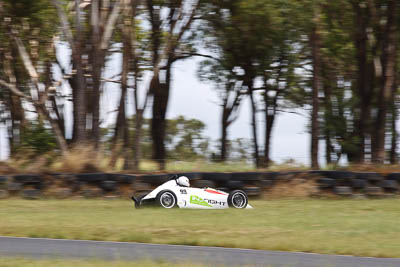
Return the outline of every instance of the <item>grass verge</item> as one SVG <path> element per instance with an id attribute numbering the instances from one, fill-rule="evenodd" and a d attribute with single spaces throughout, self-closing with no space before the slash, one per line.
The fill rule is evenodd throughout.
<path id="1" fill-rule="evenodd" d="M 48 200 L 30 201 L 18 199 L 0 200 L 0 235 L 16 236 L 119 241 L 129 241 L 155 243 L 231 247 L 289 251 L 295 251 L 380 257 L 400 257 L 400 226 L 399 222 L 400 206 L 400 199 L 362 200 L 317 200 L 313 199 L 295 200 L 250 201 L 255 210 L 192 210 L 176 209 L 172 210 L 154 209 L 134 210 L 131 202 L 124 200 Z"/>

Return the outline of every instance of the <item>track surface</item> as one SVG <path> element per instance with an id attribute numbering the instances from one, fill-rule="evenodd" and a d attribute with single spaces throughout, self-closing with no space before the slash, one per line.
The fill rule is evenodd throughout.
<path id="1" fill-rule="evenodd" d="M 235 265 L 283 267 L 291 266 L 302 267 L 359 267 L 374 267 L 378 266 L 383 267 L 396 267 L 400 266 L 400 259 L 369 258 L 348 256 L 322 255 L 318 254 L 264 251 L 258 250 L 187 246 L 113 242 L 91 241 L 64 240 L 33 238 L 0 237 L 0 256 L 43 258 L 59 258 L 82 259 L 92 258 L 108 260 L 127 260 L 125 261 L 146 259 L 157 260 L 163 260 L 175 262 L 195 262 L 202 263 L 213 266 L 218 265 L 222 265 L 235 266 Z"/>

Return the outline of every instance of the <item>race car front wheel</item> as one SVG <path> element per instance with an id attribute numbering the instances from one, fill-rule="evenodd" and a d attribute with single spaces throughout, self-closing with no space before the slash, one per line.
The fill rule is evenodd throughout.
<path id="1" fill-rule="evenodd" d="M 177 206 L 177 198 L 175 194 L 172 191 L 166 190 L 159 192 L 156 198 L 156 201 L 158 205 L 164 208 L 173 208 Z"/>
<path id="2" fill-rule="evenodd" d="M 247 195 L 244 191 L 240 190 L 235 190 L 231 192 L 230 193 L 228 197 L 228 205 L 231 207 L 241 209 L 246 208 L 246 207 L 248 203 L 248 199 Z"/>

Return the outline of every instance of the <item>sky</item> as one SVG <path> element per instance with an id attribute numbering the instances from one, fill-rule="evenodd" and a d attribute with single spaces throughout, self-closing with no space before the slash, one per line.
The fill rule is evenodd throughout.
<path id="1" fill-rule="evenodd" d="M 167 114 L 167 118 L 174 118 L 180 115 L 190 118 L 201 120 L 206 124 L 205 135 L 213 140 L 217 140 L 220 136 L 221 127 L 220 125 L 221 109 L 218 105 L 218 96 L 215 91 L 213 84 L 199 81 L 197 77 L 197 66 L 200 59 L 196 58 L 192 58 L 176 62 L 173 66 L 172 82 L 170 98 Z M 309 152 L 310 135 L 306 132 L 307 118 L 305 114 L 301 115 L 289 113 L 280 113 L 276 120 L 272 135 L 272 147 L 271 152 L 272 160 L 276 162 L 282 162 L 288 159 L 293 159 L 297 162 L 305 164 L 309 164 Z M 119 91 L 117 84 L 108 83 L 105 88 L 101 101 L 103 126 L 112 124 L 115 120 L 118 105 Z M 250 102 L 246 98 L 242 103 L 240 110 L 240 117 L 229 127 L 229 138 L 244 138 L 251 139 L 250 115 Z M 105 77 L 111 77 L 120 72 L 121 54 L 114 54 L 105 69 Z M 4 126 L 0 126 L 0 159 L 5 159 L 8 157 L 7 138 Z M 62 45 L 58 47 L 58 56 L 62 64 L 66 65 L 70 53 L 66 47 Z M 262 146 L 263 136 L 263 121 L 260 114 L 258 119 L 259 127 L 259 138 Z M 149 77 L 145 77 L 140 90 L 144 92 L 145 86 Z M 70 102 L 65 111 L 71 115 L 72 107 Z M 71 116 L 66 116 L 67 125 L 72 125 L 72 120 Z M 128 107 L 132 105 L 131 91 L 128 95 Z M 64 84 L 64 93 L 70 93 L 70 88 Z M 151 107 L 149 107 L 146 115 L 150 117 Z M 127 112 L 133 114 L 133 108 Z"/>
<path id="2" fill-rule="evenodd" d="M 221 128 L 220 124 L 221 110 L 217 102 L 218 97 L 212 84 L 208 83 L 200 82 L 196 74 L 198 59 L 192 59 L 178 62 L 174 65 L 171 99 L 168 111 L 168 117 L 171 118 L 181 115 L 191 118 L 199 119 L 207 124 L 205 134 L 213 139 L 219 139 Z M 307 121 L 307 117 L 296 114 L 288 113 L 280 113 L 277 118 L 273 131 L 271 156 L 274 161 L 281 162 L 289 158 L 305 164 L 309 164 L 309 148 L 310 136 L 306 131 Z M 251 125 L 250 101 L 247 98 L 241 105 L 239 118 L 229 127 L 229 138 L 246 138 L 251 139 L 252 134 Z M 259 116 L 258 121 L 259 125 L 259 139 L 264 141 L 263 128 L 264 120 Z"/>

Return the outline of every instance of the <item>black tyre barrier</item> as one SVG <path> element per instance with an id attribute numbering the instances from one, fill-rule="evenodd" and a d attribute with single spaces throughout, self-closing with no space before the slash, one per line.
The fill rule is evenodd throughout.
<path id="1" fill-rule="evenodd" d="M 3 199 L 5 199 L 9 197 L 9 192 L 6 190 L 0 190 L 0 200 Z"/>
<path id="2" fill-rule="evenodd" d="M 229 181 L 231 178 L 231 173 L 213 173 L 209 172 L 211 173 L 202 173 L 202 180 L 209 180 L 218 183 L 223 183 Z"/>
<path id="3" fill-rule="evenodd" d="M 355 178 L 355 174 L 353 172 L 347 171 L 315 171 L 313 174 L 319 175 L 323 177 L 335 179 L 350 179 Z"/>
<path id="4" fill-rule="evenodd" d="M 265 180 L 261 180 L 260 182 L 260 186 L 264 189 L 269 188 L 273 186 L 274 182 L 275 181 L 267 179 Z"/>
<path id="5" fill-rule="evenodd" d="M 244 190 L 248 196 L 251 197 L 257 197 L 261 195 L 261 191 L 262 191 L 260 187 L 254 186 L 247 186 L 243 188 L 243 192 Z"/>
<path id="6" fill-rule="evenodd" d="M 320 188 L 330 188 L 334 187 L 336 182 L 335 179 L 329 178 L 319 178 L 318 180 L 317 178 L 317 183 Z"/>
<path id="7" fill-rule="evenodd" d="M 242 190 L 244 186 L 244 182 L 242 181 L 236 180 L 232 180 L 227 182 L 223 185 L 226 187 L 231 190 L 239 189 Z"/>
<path id="8" fill-rule="evenodd" d="M 384 193 L 382 188 L 377 186 L 369 186 L 364 189 L 364 193 L 369 196 L 380 196 Z"/>
<path id="9" fill-rule="evenodd" d="M 357 179 L 362 179 L 367 180 L 373 182 L 375 182 L 383 180 L 385 178 L 380 174 L 372 172 L 363 172 L 361 173 L 355 173 Z"/>
<path id="10" fill-rule="evenodd" d="M 74 192 L 78 192 L 84 188 L 84 187 L 88 185 L 85 182 L 75 181 L 74 182 L 68 185 L 63 185 L 69 187 Z"/>
<path id="11" fill-rule="evenodd" d="M 63 186 L 72 186 L 73 184 L 78 182 L 78 180 L 76 176 L 71 174 L 60 174 L 62 175 L 57 175 L 53 176 L 56 183 L 57 183 Z"/>
<path id="12" fill-rule="evenodd" d="M 161 185 L 163 183 L 171 179 L 172 175 L 168 174 L 164 174 L 160 175 L 148 175 L 138 176 L 137 179 L 141 181 L 152 185 L 155 186 Z"/>
<path id="13" fill-rule="evenodd" d="M 8 182 L 8 180 L 9 180 L 7 176 L 0 176 L 0 184 L 4 184 Z"/>
<path id="14" fill-rule="evenodd" d="M 232 173 L 230 179 L 234 181 L 258 181 L 262 179 L 263 177 L 262 173 L 258 172 L 240 172 L 238 173 Z"/>
<path id="15" fill-rule="evenodd" d="M 7 184 L 7 190 L 11 193 L 16 193 L 20 191 L 21 189 L 22 191 L 22 184 L 20 183 L 12 182 Z"/>
<path id="16" fill-rule="evenodd" d="M 106 180 L 107 178 L 107 174 L 103 173 L 85 173 L 81 174 L 76 174 L 77 180 L 81 182 L 90 183 L 99 183 Z"/>
<path id="17" fill-rule="evenodd" d="M 32 200 L 39 199 L 41 195 L 41 191 L 36 189 L 26 189 L 21 191 L 21 196 L 22 198 Z"/>
<path id="18" fill-rule="evenodd" d="M 386 178 L 390 180 L 395 180 L 400 183 L 400 173 L 390 173 L 392 174 L 388 174 Z"/>
<path id="19" fill-rule="evenodd" d="M 397 181 L 393 180 L 384 180 L 380 182 L 379 181 L 379 186 L 386 189 L 398 190 L 399 188 L 399 183 Z"/>
<path id="20" fill-rule="evenodd" d="M 363 189 L 368 186 L 368 181 L 363 179 L 352 179 L 351 182 L 353 188 L 358 189 Z"/>
<path id="21" fill-rule="evenodd" d="M 107 180 L 115 181 L 122 184 L 130 184 L 134 183 L 137 177 L 137 175 L 119 174 L 107 174 Z"/>
<path id="22" fill-rule="evenodd" d="M 42 181 L 42 179 L 39 175 L 25 174 L 23 175 L 17 175 L 13 176 L 14 183 L 15 182 L 20 183 L 26 185 L 38 183 Z"/>
<path id="23" fill-rule="evenodd" d="M 221 173 L 209 172 L 205 173 L 195 172 L 178 173 L 178 175 L 188 177 L 191 181 L 191 186 L 201 188 L 207 187 L 216 188 L 227 192 L 237 189 L 243 189 L 248 188 L 248 194 L 252 196 L 260 195 L 263 190 L 273 187 L 278 179 L 280 183 L 298 181 L 306 181 L 310 179 L 316 182 L 317 195 L 333 192 L 341 196 L 355 195 L 362 195 L 366 197 L 391 196 L 397 195 L 400 190 L 400 173 L 389 174 L 385 177 L 378 173 L 370 172 L 328 171 L 319 171 L 295 172 L 255 172 Z M 105 196 L 116 197 L 127 196 L 130 190 L 136 193 L 147 193 L 171 178 L 173 174 L 140 175 L 132 174 L 98 173 L 68 174 L 53 173 L 43 175 L 29 174 L 10 176 L 0 176 L 0 190 L 5 190 L 10 195 L 18 195 L 24 197 L 26 193 L 21 193 L 29 189 L 44 195 L 66 198 L 75 195 L 83 195 L 88 198 Z M 55 196 L 58 187 L 60 196 Z"/>
<path id="24" fill-rule="evenodd" d="M 100 186 L 103 190 L 107 192 L 114 191 L 115 191 L 117 187 L 117 183 L 118 182 L 109 180 L 107 181 L 103 181 Z"/>
<path id="25" fill-rule="evenodd" d="M 193 182 L 191 186 L 200 188 L 204 188 L 208 187 L 212 188 L 216 188 L 216 183 L 212 181 L 208 180 L 197 180 L 193 181 Z"/>
<path id="26" fill-rule="evenodd" d="M 132 189 L 137 192 L 149 191 L 153 188 L 152 187 L 150 184 L 141 182 L 134 182 L 136 183 L 132 184 Z"/>
<path id="27" fill-rule="evenodd" d="M 348 186 L 335 186 L 334 189 L 334 193 L 341 196 L 351 196 L 353 192 L 352 188 Z"/>
<path id="28" fill-rule="evenodd" d="M 280 172 L 263 172 L 265 173 L 261 173 L 262 178 L 260 179 L 265 180 L 275 180 L 279 173 Z"/>

